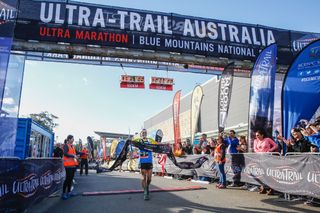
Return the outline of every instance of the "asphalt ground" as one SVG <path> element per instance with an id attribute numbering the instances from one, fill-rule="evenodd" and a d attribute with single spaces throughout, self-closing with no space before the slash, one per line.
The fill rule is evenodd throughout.
<path id="1" fill-rule="evenodd" d="M 88 176 L 80 176 L 76 174 L 76 183 L 74 191 L 80 194 L 67 200 L 63 200 L 58 196 L 45 199 L 39 203 L 31 207 L 27 212 L 42 213 L 58 213 L 62 212 L 69 213 L 100 213 L 104 212 L 117 213 L 136 213 L 146 213 L 151 212 L 158 213 L 169 213 L 173 212 L 184 213 L 221 212 L 225 213 L 254 212 L 320 212 L 320 207 L 316 207 L 304 205 L 302 201 L 286 201 L 280 198 L 276 195 L 271 196 L 258 194 L 258 192 L 251 192 L 238 188 L 216 189 L 215 184 L 201 184 L 183 180 L 168 179 L 163 177 L 154 176 L 150 188 L 155 189 L 173 187 L 181 187 L 198 185 L 208 188 L 204 190 L 167 192 L 150 193 L 150 201 L 143 200 L 143 193 L 133 194 L 110 195 L 88 196 L 82 196 L 82 192 L 87 192 L 117 190 L 141 189 L 140 174 L 134 173 L 116 171 L 108 173 L 96 174 L 92 170 Z"/>

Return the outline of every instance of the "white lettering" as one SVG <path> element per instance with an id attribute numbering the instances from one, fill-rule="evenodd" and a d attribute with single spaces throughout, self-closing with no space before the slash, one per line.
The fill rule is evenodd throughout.
<path id="1" fill-rule="evenodd" d="M 105 24 L 104 17 L 102 9 L 98 8 L 96 11 L 94 19 L 92 26 L 95 27 L 96 27 L 98 23 L 99 23 L 101 27 L 105 27 Z"/>
<path id="2" fill-rule="evenodd" d="M 45 23 L 50 23 L 48 22 L 52 21 L 53 13 L 53 3 L 49 3 L 49 6 L 48 13 L 47 17 L 45 17 L 46 9 L 45 11 L 46 5 L 47 4 L 43 2 L 41 3 L 40 16 L 40 20 Z"/>
<path id="3" fill-rule="evenodd" d="M 194 34 L 193 28 L 191 22 L 191 20 L 189 19 L 185 19 L 184 30 L 183 34 L 184 36 L 188 36 L 189 33 L 191 37 L 192 37 L 196 36 Z"/>
<path id="4" fill-rule="evenodd" d="M 78 25 L 81 25 L 79 26 L 83 25 L 83 21 L 85 24 L 85 26 L 90 26 L 89 19 L 90 13 L 90 9 L 87 7 L 80 6 L 79 9 Z"/>
<path id="5" fill-rule="evenodd" d="M 141 31 L 140 22 L 141 20 L 141 16 L 137 13 L 131 12 L 130 15 L 130 30 L 134 30 Z"/>

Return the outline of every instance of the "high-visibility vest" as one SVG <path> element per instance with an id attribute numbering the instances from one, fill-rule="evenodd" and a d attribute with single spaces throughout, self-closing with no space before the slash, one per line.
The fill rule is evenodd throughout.
<path id="1" fill-rule="evenodd" d="M 88 159 L 88 150 L 86 149 L 84 149 L 80 152 L 82 152 L 81 158 L 84 159 Z"/>
<path id="2" fill-rule="evenodd" d="M 78 162 L 76 158 L 75 158 L 64 156 L 63 159 L 65 168 L 66 167 L 73 167 L 78 165 Z M 73 147 L 69 144 L 67 144 L 68 148 L 68 153 L 66 154 L 73 155 L 75 156 L 76 155 L 76 151 L 74 147 Z"/>
<path id="3" fill-rule="evenodd" d="M 221 161 L 222 162 L 226 162 L 226 158 L 225 157 L 222 161 L 221 159 L 222 155 L 221 150 L 222 152 L 221 148 L 222 144 L 218 145 L 215 149 L 215 161 L 217 162 Z"/>

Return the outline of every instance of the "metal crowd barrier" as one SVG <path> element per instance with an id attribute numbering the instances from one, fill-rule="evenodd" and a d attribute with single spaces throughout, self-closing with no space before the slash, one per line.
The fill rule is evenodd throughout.
<path id="1" fill-rule="evenodd" d="M 287 152 L 285 156 L 296 155 L 320 155 L 320 152 Z"/>

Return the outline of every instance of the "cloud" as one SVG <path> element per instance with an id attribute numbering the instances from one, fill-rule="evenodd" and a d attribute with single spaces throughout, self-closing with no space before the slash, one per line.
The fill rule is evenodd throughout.
<path id="1" fill-rule="evenodd" d="M 85 77 L 83 77 L 82 80 L 84 84 L 84 85 L 88 85 L 88 79 Z"/>
<path id="2" fill-rule="evenodd" d="M 60 82 L 57 86 L 59 89 L 62 88 L 63 88 L 63 86 Z"/>

